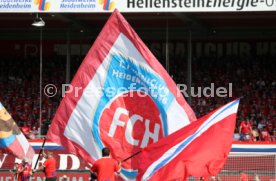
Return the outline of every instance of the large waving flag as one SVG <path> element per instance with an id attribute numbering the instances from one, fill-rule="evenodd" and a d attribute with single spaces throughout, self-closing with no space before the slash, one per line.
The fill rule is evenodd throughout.
<path id="1" fill-rule="evenodd" d="M 35 153 L 32 147 L 27 140 L 18 127 L 13 119 L 4 107 L 0 101 L 0 148 L 8 150 L 10 152 L 20 159 L 28 158 L 30 164 Z"/>
<path id="2" fill-rule="evenodd" d="M 64 146 L 71 152 L 79 155 L 92 162 L 101 157 L 100 151 L 104 147 L 109 147 L 114 158 L 121 160 L 136 152 L 150 144 L 188 124 L 196 119 L 192 110 L 180 93 L 176 85 L 168 74 L 127 22 L 116 9 L 109 19 L 94 43 L 77 72 L 60 105 L 53 120 L 47 135 L 48 139 Z M 136 178 L 137 159 L 133 158 L 124 163 L 122 172 L 129 178 Z"/>
<path id="3" fill-rule="evenodd" d="M 150 180 L 155 181 L 159 180 L 174 181 L 183 181 L 189 176 L 210 176 L 215 175 L 222 169 L 231 148 L 236 120 L 236 115 L 239 103 L 239 99 L 225 105 L 212 112 L 174 133 L 143 149 L 141 154 L 138 157 L 140 161 L 137 180 Z"/>

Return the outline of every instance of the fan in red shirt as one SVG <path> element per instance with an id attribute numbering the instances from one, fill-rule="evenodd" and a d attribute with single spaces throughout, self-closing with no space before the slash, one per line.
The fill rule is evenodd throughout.
<path id="1" fill-rule="evenodd" d="M 28 164 L 28 159 L 26 158 L 25 157 L 22 161 L 22 163 L 18 165 L 17 170 L 18 177 L 18 181 L 29 181 L 30 177 L 32 174 L 32 169 L 30 164 Z"/>
<path id="2" fill-rule="evenodd" d="M 246 121 L 242 121 L 239 127 L 239 129 L 240 139 L 243 140 L 249 141 L 251 137 L 252 130 L 252 126 L 249 120 L 249 118 L 247 118 Z"/>
<path id="3" fill-rule="evenodd" d="M 46 155 L 43 149 L 43 155 L 46 159 L 46 160 L 43 164 L 42 166 L 35 170 L 33 171 L 35 172 L 43 170 L 45 172 L 46 180 L 44 181 L 55 181 L 57 180 L 56 173 L 56 160 L 53 156 L 53 153 L 48 151 Z"/>
<path id="4" fill-rule="evenodd" d="M 119 161 L 119 163 L 114 159 L 110 157 L 110 150 L 107 148 L 103 148 L 102 151 L 102 158 L 96 161 L 93 166 L 92 165 L 91 171 L 97 174 L 97 181 L 115 181 L 115 172 L 119 173 L 121 169 L 120 167 L 121 163 Z"/>
<path id="5" fill-rule="evenodd" d="M 273 136 L 271 135 L 265 125 L 262 130 L 261 128 L 261 140 L 264 141 L 268 142 L 271 141 L 275 141 Z"/>
<path id="6" fill-rule="evenodd" d="M 24 126 L 21 127 L 21 130 L 23 134 L 27 137 L 29 136 L 30 130 L 31 132 L 30 126 L 28 126 L 26 122 L 24 122 Z"/>

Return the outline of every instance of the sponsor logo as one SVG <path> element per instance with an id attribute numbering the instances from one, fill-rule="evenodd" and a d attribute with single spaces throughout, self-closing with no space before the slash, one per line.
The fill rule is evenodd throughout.
<path id="1" fill-rule="evenodd" d="M 114 10 L 115 8 L 115 2 L 114 2 L 111 0 L 99 0 L 99 4 L 103 6 L 103 10 Z"/>
<path id="2" fill-rule="evenodd" d="M 42 11 L 48 11 L 50 8 L 50 3 L 48 2 L 45 1 L 47 0 L 35 0 L 34 3 L 36 5 L 38 5 L 38 9 Z"/>

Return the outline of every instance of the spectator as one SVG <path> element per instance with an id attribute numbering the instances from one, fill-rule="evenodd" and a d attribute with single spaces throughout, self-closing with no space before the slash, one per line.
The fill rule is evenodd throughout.
<path id="1" fill-rule="evenodd" d="M 239 129 L 240 139 L 243 140 L 250 141 L 252 130 L 252 126 L 248 117 L 247 117 L 245 121 L 242 121 L 239 127 Z"/>
<path id="2" fill-rule="evenodd" d="M 255 141 L 259 141 L 260 139 L 259 131 L 256 127 L 256 126 L 253 125 L 252 132 L 252 140 Z"/>
<path id="3" fill-rule="evenodd" d="M 265 125 L 265 120 L 263 118 L 258 124 L 257 128 L 260 130 L 262 130 Z"/>
<path id="4" fill-rule="evenodd" d="M 265 125 L 261 131 L 261 140 L 267 142 L 274 140 L 273 139 L 271 135 L 269 133 L 266 128 L 266 127 Z"/>
<path id="5" fill-rule="evenodd" d="M 38 133 L 38 131 L 34 125 L 32 128 L 32 129 L 29 134 L 29 138 L 31 139 L 35 139 L 37 137 Z"/>
<path id="6" fill-rule="evenodd" d="M 26 122 L 24 122 L 22 127 L 21 128 L 22 133 L 28 138 L 29 138 L 30 130 L 31 132 L 30 126 L 28 126 Z"/>
<path id="7" fill-rule="evenodd" d="M 26 158 L 25 157 L 22 161 L 22 163 L 18 165 L 17 171 L 18 175 L 18 181 L 29 181 L 30 178 L 32 174 L 32 169 L 30 164 L 28 162 L 30 161 Z"/>

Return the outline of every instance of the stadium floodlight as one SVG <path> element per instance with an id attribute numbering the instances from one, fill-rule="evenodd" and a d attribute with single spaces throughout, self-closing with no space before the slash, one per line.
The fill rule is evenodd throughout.
<path id="1" fill-rule="evenodd" d="M 36 14 L 36 17 L 33 23 L 32 22 L 32 26 L 39 27 L 40 33 L 40 66 L 39 71 L 40 69 L 39 88 L 39 99 L 40 97 L 39 102 L 39 129 L 38 127 L 39 136 L 41 136 L 41 132 L 42 118 L 42 67 L 43 63 L 42 54 L 42 32 L 43 28 L 41 28 L 45 26 L 45 22 L 43 21 L 41 17 L 38 16 L 38 14 Z"/>
<path id="2" fill-rule="evenodd" d="M 32 22 L 32 26 L 39 27 L 44 27 L 45 25 L 45 23 L 41 17 L 38 17 L 38 14 L 37 14 L 35 19 L 33 23 Z"/>

